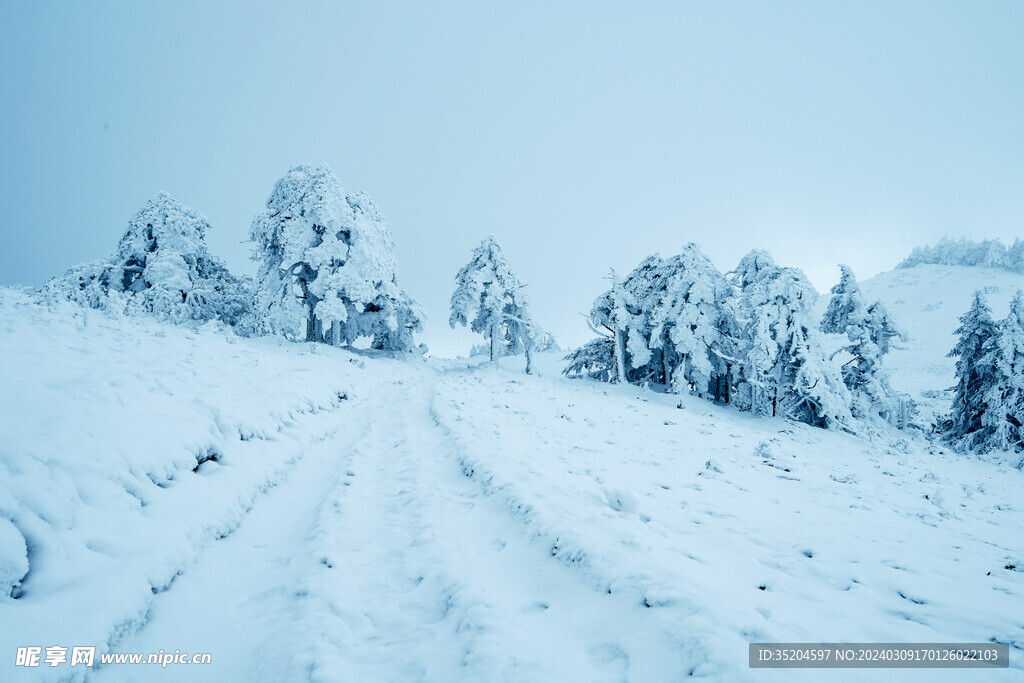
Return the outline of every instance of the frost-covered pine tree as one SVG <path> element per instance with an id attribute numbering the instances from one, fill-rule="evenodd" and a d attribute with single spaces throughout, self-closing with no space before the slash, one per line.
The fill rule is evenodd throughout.
<path id="1" fill-rule="evenodd" d="M 637 371 L 645 367 L 650 362 L 651 358 L 643 328 L 645 317 L 638 309 L 638 303 L 632 294 L 629 280 L 623 282 L 613 269 L 609 276 L 611 288 L 596 298 L 587 319 L 588 325 L 599 337 L 564 357 L 569 363 L 562 373 L 571 376 L 585 376 L 590 378 L 619 383 L 638 380 Z"/>
<path id="2" fill-rule="evenodd" d="M 250 233 L 259 267 L 254 290 L 251 325 L 254 331 L 340 345 L 351 344 L 360 338 L 369 338 L 372 348 L 405 352 L 414 349 L 413 333 L 421 329 L 423 316 L 419 307 L 398 285 L 391 229 L 367 193 L 347 193 L 328 166 L 299 165 L 278 180 L 268 200 L 266 210 L 254 218 Z"/>
<path id="3" fill-rule="evenodd" d="M 947 441 L 960 448 L 969 449 L 976 444 L 981 445 L 985 438 L 983 431 L 987 401 L 998 382 L 998 349 L 1000 344 L 999 331 L 992 319 L 991 311 L 980 291 L 975 292 L 971 307 L 960 319 L 961 324 L 954 333 L 959 340 L 947 356 L 957 358 L 956 365 L 957 382 L 951 412 L 943 426 Z"/>
<path id="4" fill-rule="evenodd" d="M 848 327 L 852 324 L 862 326 L 866 318 L 866 311 L 864 307 L 859 286 L 851 269 L 845 265 L 840 265 L 841 275 L 840 282 L 831 289 L 832 296 L 827 309 L 820 324 L 820 329 L 824 332 L 831 334 L 845 334 Z"/>
<path id="5" fill-rule="evenodd" d="M 813 309 L 817 294 L 799 269 L 777 267 L 764 252 L 752 252 L 743 259 L 733 276 L 741 289 L 740 310 L 744 355 L 737 391 L 739 406 L 759 413 L 773 415 L 781 414 L 796 420 L 823 427 L 842 426 L 850 416 L 850 396 L 837 369 L 824 355 L 813 319 Z"/>
<path id="6" fill-rule="evenodd" d="M 662 351 L 670 388 L 677 393 L 691 389 L 702 397 L 710 391 L 717 396 L 721 395 L 720 380 L 726 374 L 722 355 L 718 349 L 722 335 L 723 304 L 730 293 L 726 280 L 696 244 L 690 243 L 685 246 L 680 254 L 665 260 L 661 268 L 662 290 L 650 313 L 650 348 Z"/>
<path id="7" fill-rule="evenodd" d="M 473 252 L 470 261 L 456 275 L 456 288 L 451 298 L 450 326 L 454 329 L 456 325 L 469 326 L 472 331 L 483 335 L 490 343 L 489 357 L 492 362 L 496 361 L 503 346 L 511 353 L 525 352 L 528 373 L 532 371 L 532 352 L 541 330 L 532 322 L 524 288 L 513 271 L 495 238 L 488 235 Z"/>
<path id="8" fill-rule="evenodd" d="M 835 352 L 832 358 L 844 352 L 849 357 L 841 367 L 843 381 L 852 396 L 852 412 L 855 417 L 864 418 L 879 416 L 895 424 L 905 425 L 909 408 L 908 398 L 893 391 L 881 360 L 889 350 L 892 338 L 902 336 L 902 332 L 895 326 L 883 304 L 878 301 L 865 309 L 859 286 L 851 269 L 841 264 L 841 280 L 831 290 L 832 298 L 820 324 L 820 329 L 828 334 L 844 334 L 850 343 Z"/>
<path id="9" fill-rule="evenodd" d="M 630 303 L 628 310 L 630 314 L 626 345 L 626 374 L 628 380 L 639 383 L 652 382 L 666 384 L 670 381 L 671 359 L 653 341 L 652 313 L 664 294 L 666 282 L 665 275 L 665 261 L 656 253 L 644 259 L 624 280 L 622 285 Z"/>
<path id="10" fill-rule="evenodd" d="M 220 260 L 209 254 L 205 242 L 205 235 L 210 226 L 205 217 L 164 192 L 149 200 L 132 218 L 112 258 L 78 266 L 47 283 L 40 292 L 41 296 L 66 298 L 86 306 L 134 314 L 148 314 L 177 323 L 219 320 L 231 325 L 236 324 L 246 311 L 248 295 L 246 283 L 232 275 Z"/>

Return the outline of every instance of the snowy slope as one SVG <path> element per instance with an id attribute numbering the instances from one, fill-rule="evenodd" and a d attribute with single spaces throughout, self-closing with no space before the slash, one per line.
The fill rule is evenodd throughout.
<path id="1" fill-rule="evenodd" d="M 211 652 L 211 666 L 108 666 L 89 671 L 88 681 L 397 680 L 677 680 L 689 674 L 717 680 L 1021 680 L 1024 672 L 1024 571 L 1024 528 L 1024 471 L 936 450 L 918 437 L 894 432 L 869 439 L 741 414 L 691 398 L 561 378 L 559 355 L 540 356 L 541 377 L 521 374 L 522 358 L 504 358 L 500 369 L 465 361 L 396 361 L 311 345 L 231 338 L 212 327 L 195 333 L 165 325 L 123 320 L 68 306 L 43 309 L 11 290 L 0 290 L 0 375 L 4 389 L 0 430 L 0 513 L 27 542 L 29 573 L 12 598 L 0 598 L 0 652 L 12 658 L 17 645 L 96 644 L 105 652 Z M 1012 643 L 1010 671 L 752 671 L 747 668 L 747 641 L 999 641 Z M 64 667 L 0 670 L 2 680 L 53 680 L 86 674 Z M 0 559 L 23 551 L 0 534 Z"/>
<path id="2" fill-rule="evenodd" d="M 927 424 L 937 415 L 948 411 L 953 392 L 943 391 L 954 385 L 955 359 L 945 357 L 957 340 L 953 334 L 959 325 L 958 318 L 969 309 L 974 291 L 983 291 L 997 321 L 1007 315 L 1010 301 L 1017 289 L 1024 289 L 1024 275 L 1000 269 L 962 266 L 918 265 L 913 267 L 885 272 L 860 284 L 867 303 L 881 299 L 899 324 L 907 331 L 909 339 L 902 349 L 897 348 L 884 361 L 890 369 L 894 387 L 909 393 L 920 403 L 921 421 Z"/>

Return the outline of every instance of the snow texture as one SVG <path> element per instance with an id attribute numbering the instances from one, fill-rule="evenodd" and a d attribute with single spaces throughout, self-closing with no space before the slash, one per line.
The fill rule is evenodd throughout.
<path id="1" fill-rule="evenodd" d="M 980 672 L 986 681 L 1015 681 L 1024 676 L 1023 472 L 1005 452 L 977 458 L 947 449 L 920 430 L 899 431 L 885 424 L 856 434 L 740 412 L 693 395 L 561 378 L 559 354 L 537 354 L 535 375 L 525 376 L 506 359 L 492 363 L 390 358 L 390 354 L 227 334 L 216 324 L 192 330 L 150 318 L 128 318 L 0 288 L 0 473 L 0 650 L 12 655 L 18 645 L 97 645 L 102 652 L 211 652 L 212 665 L 142 672 L 111 665 L 87 672 L 94 681 L 408 680 L 673 681 L 691 676 L 723 681 L 790 681 L 794 671 L 748 669 L 747 642 L 1009 642 L 1011 669 Z M 927 393 L 953 382 L 954 359 L 945 357 L 974 288 L 984 288 L 999 320 L 1022 277 L 1000 270 L 923 264 L 860 283 L 868 299 L 879 298 L 907 330 L 907 343 L 886 356 L 893 380 L 938 413 L 949 409 L 949 392 Z M 85 668 L 6 669 L 5 680 L 84 680 Z M 900 671 L 900 681 L 982 680 L 958 670 Z M 877 670 L 830 671 L 839 681 L 878 681 Z M 737 281 L 749 287 L 778 273 L 748 267 Z"/>

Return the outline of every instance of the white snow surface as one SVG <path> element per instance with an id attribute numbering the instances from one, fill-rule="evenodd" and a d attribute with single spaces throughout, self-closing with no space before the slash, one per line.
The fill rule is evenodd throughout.
<path id="1" fill-rule="evenodd" d="M 698 399 L 560 377 L 561 354 L 540 354 L 536 377 L 522 374 L 520 358 L 503 359 L 499 368 L 471 361 L 411 360 L 274 339 L 238 339 L 213 323 L 195 332 L 154 321 L 121 318 L 60 302 L 41 307 L 20 291 L 0 288 L 0 680 L 277 681 L 675 681 L 690 675 L 723 681 L 854 680 L 1007 681 L 1024 679 L 1024 474 L 1007 459 L 980 460 L 931 445 L 918 431 L 846 434 L 745 414 Z M 951 336 L 933 339 L 963 311 L 957 266 L 918 266 L 862 282 L 868 301 L 881 296 L 912 337 L 908 349 L 885 357 L 897 388 L 918 393 L 952 383 Z M 747 642 L 1010 642 L 1010 670 L 750 670 L 747 665 Z M 17 646 L 96 645 L 100 652 L 210 652 L 210 666 L 13 667 Z M 996 317 L 1007 304 L 992 296 Z"/>

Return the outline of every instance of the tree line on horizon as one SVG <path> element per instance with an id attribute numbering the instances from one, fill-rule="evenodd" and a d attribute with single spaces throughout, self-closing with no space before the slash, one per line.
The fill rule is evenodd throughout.
<path id="1" fill-rule="evenodd" d="M 758 415 L 781 416 L 825 428 L 852 429 L 854 419 L 909 426 L 914 407 L 908 395 L 893 390 L 882 359 L 904 335 L 879 300 L 867 305 L 851 270 L 844 265 L 823 319 L 815 319 L 816 292 L 800 269 L 778 266 L 764 250 L 750 251 L 732 272 L 720 273 L 695 243 L 670 258 L 650 255 L 623 279 L 611 271 L 609 288 L 596 299 L 586 320 L 597 337 L 566 356 L 565 375 L 609 382 L 657 386 L 670 393 L 688 393 Z M 299 165 L 277 181 L 264 209 L 251 221 L 250 238 L 258 268 L 255 278 L 236 277 L 206 249 L 206 218 L 162 192 L 133 216 L 112 257 L 75 267 L 44 284 L 39 295 L 129 315 L 145 314 L 182 325 L 220 321 L 242 336 L 279 335 L 289 339 L 342 346 L 367 338 L 372 349 L 403 353 L 427 350 L 412 337 L 423 328 L 424 312 L 399 285 L 391 228 L 367 193 L 347 193 L 328 166 Z M 1024 448 L 1020 419 L 1024 405 L 1022 303 L 1018 295 L 1007 320 L 994 324 L 979 294 L 957 333 L 957 393 L 949 416 L 936 426 L 950 444 L 970 448 Z M 532 320 L 525 291 L 494 236 L 487 236 L 456 276 L 449 325 L 462 325 L 483 336 L 490 359 L 523 353 L 529 374 L 535 351 L 554 347 L 554 341 Z M 944 240 L 934 247 L 918 248 L 900 267 L 922 263 L 974 263 L 1006 267 L 1024 246 Z M 833 354 L 825 355 L 821 334 L 842 335 L 847 341 Z"/>

